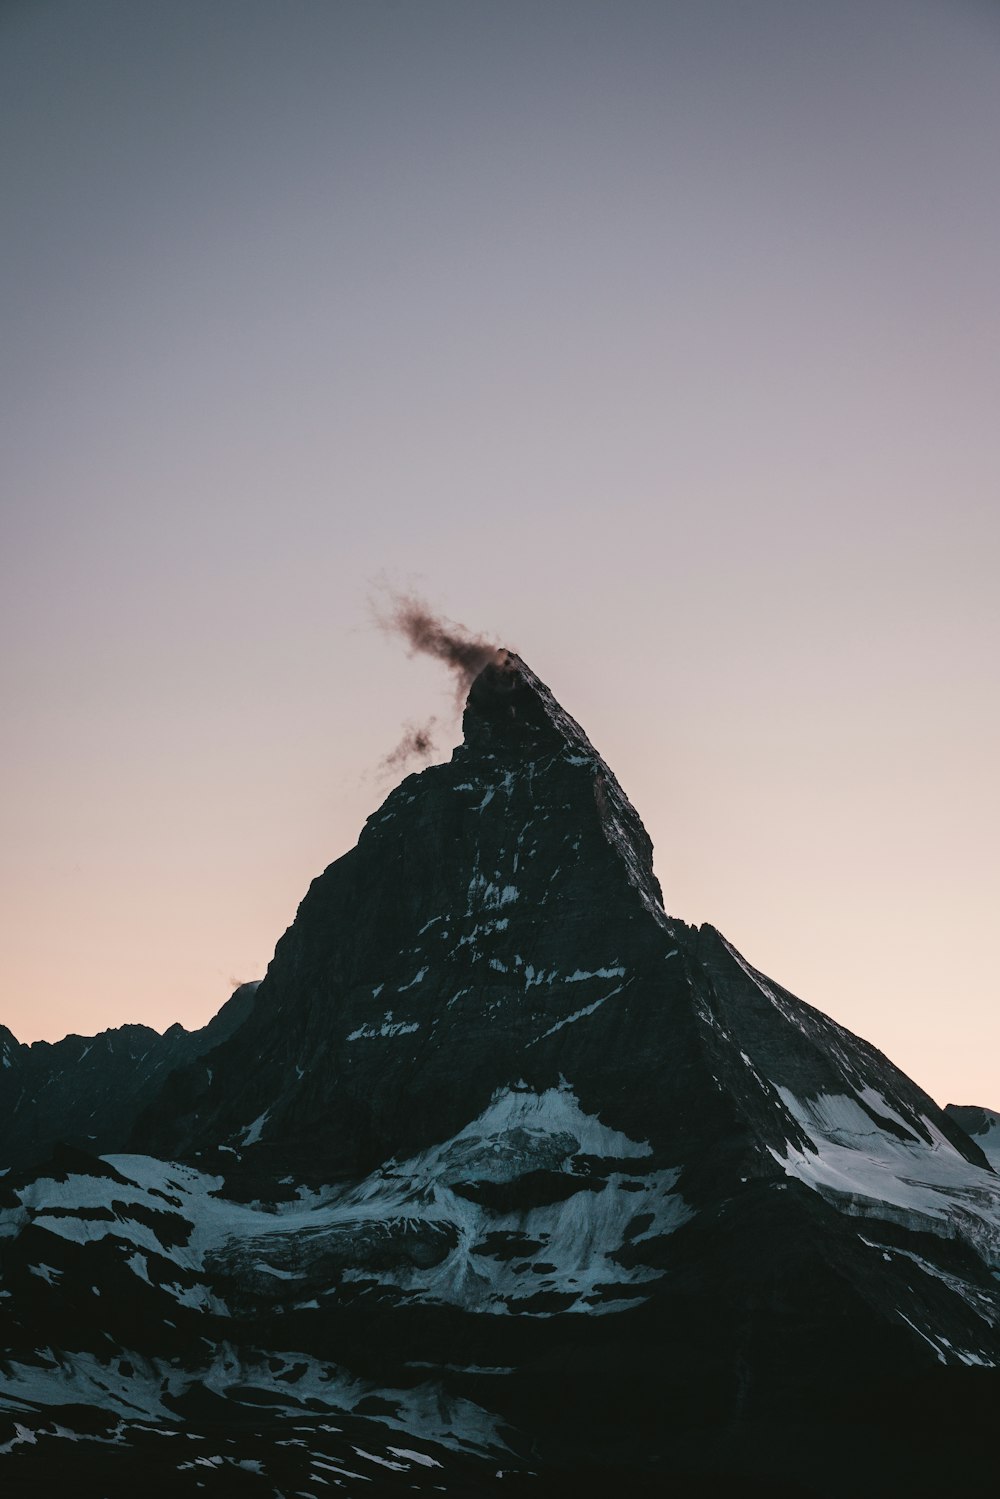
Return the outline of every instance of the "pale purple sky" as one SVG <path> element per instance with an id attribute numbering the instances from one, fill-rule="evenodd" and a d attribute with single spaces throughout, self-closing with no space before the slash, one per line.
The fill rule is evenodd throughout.
<path id="1" fill-rule="evenodd" d="M 648 825 L 669 912 L 718 925 L 752 962 L 886 1051 L 940 1100 L 1000 1104 L 1000 1007 L 997 982 L 1000 542 L 1000 8 L 970 0 L 742 0 L 398 3 L 285 0 L 35 0 L 0 10 L 3 662 L 0 1017 L 24 1041 L 132 1022 L 204 1024 L 238 979 L 260 975 L 312 876 L 346 850 L 389 787 L 375 772 L 406 719 L 448 712 L 448 686 L 430 663 L 409 661 L 368 624 L 372 580 L 416 586 L 445 612 L 516 647 L 587 729 Z"/>

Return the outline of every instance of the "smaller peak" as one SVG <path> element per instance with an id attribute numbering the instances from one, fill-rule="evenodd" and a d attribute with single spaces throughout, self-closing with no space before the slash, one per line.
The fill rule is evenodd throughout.
<path id="1" fill-rule="evenodd" d="M 956 1105 L 949 1102 L 943 1112 L 956 1123 L 983 1153 L 989 1161 L 994 1170 L 1000 1172 L 1000 1113 L 987 1107 L 974 1105 Z"/>
<path id="2" fill-rule="evenodd" d="M 16 1066 L 27 1051 L 27 1049 L 6 1026 L 0 1025 L 0 1071 L 6 1070 Z"/>

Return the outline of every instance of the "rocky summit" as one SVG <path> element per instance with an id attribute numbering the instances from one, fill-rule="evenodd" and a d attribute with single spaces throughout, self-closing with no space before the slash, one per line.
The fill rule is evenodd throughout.
<path id="1" fill-rule="evenodd" d="M 589 739 L 519 657 L 503 654 L 474 680 L 453 758 L 404 780 L 369 820 L 356 846 L 313 881 L 263 980 L 201 1033 L 106 1040 L 96 1053 L 77 1037 L 34 1057 L 4 1032 L 0 1198 L 0 1474 L 10 1494 L 68 1485 L 83 1494 L 532 1494 L 797 1494 L 984 1492 L 995 1476 L 992 1434 L 1000 1355 L 1000 1179 L 994 1171 L 996 1116 L 983 1109 L 941 1109 L 878 1051 L 761 974 L 710 925 L 695 929 L 665 914 L 644 826 Z"/>

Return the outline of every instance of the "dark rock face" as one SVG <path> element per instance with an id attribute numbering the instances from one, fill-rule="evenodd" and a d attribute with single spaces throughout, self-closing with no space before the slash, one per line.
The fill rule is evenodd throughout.
<path id="1" fill-rule="evenodd" d="M 90 1037 L 71 1035 L 56 1044 L 42 1042 L 22 1046 L 6 1028 L 0 1028 L 0 1136 L 5 1164 L 20 1165 L 42 1159 L 57 1142 L 67 1142 L 94 1153 L 123 1147 L 138 1115 L 171 1072 L 228 1039 L 251 1011 L 257 984 L 242 985 L 207 1026 L 193 1033 L 176 1024 L 162 1035 L 144 1025 L 128 1025 Z"/>
<path id="2" fill-rule="evenodd" d="M 586 1474 L 609 1490 L 660 1493 L 668 1475 L 703 1492 L 742 1492 L 759 1477 L 784 1493 L 872 1493 L 947 1481 L 975 1487 L 993 1462 L 973 1413 L 995 1398 L 1000 1342 L 1000 1182 L 958 1111 L 943 1112 L 881 1054 L 756 971 L 711 926 L 695 930 L 664 914 L 647 836 L 608 767 L 531 671 L 514 656 L 476 679 L 465 714 L 465 739 L 449 763 L 405 779 L 369 821 L 356 848 L 314 880 L 247 1013 L 227 1037 L 179 1061 L 107 1161 L 65 1156 L 3 1179 L 0 1322 L 11 1353 L 0 1397 L 35 1433 L 60 1396 L 117 1414 L 132 1452 L 138 1411 L 147 1430 L 226 1431 L 234 1447 L 216 1455 L 229 1493 L 259 1463 L 274 1487 L 302 1490 L 323 1471 L 354 1474 L 367 1493 L 423 1486 L 469 1495 L 493 1489 L 546 1495 L 587 1492 Z M 277 1425 L 270 1447 L 238 1433 L 265 1407 Z M 25 1472 L 45 1472 L 42 1439 L 17 1454 Z"/>

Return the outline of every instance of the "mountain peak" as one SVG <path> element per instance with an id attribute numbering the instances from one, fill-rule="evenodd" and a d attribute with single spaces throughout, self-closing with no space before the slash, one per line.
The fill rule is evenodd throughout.
<path id="1" fill-rule="evenodd" d="M 510 775 L 514 765 L 525 768 L 531 777 L 558 764 L 561 771 L 589 778 L 592 795 L 607 840 L 623 860 L 629 880 L 647 908 L 661 924 L 665 921 L 661 890 L 653 869 L 653 845 L 641 820 L 614 775 L 577 721 L 564 709 L 549 688 L 516 653 L 502 648 L 472 681 L 463 718 L 464 743 L 455 753 L 455 761 L 494 762 L 503 779 Z"/>
<path id="2" fill-rule="evenodd" d="M 521 740 L 535 736 L 556 741 L 596 758 L 596 752 L 582 729 L 562 708 L 550 690 L 519 656 L 509 650 L 499 650 L 494 660 L 486 664 L 473 680 L 468 695 L 463 725 L 467 743 L 504 734 Z"/>

